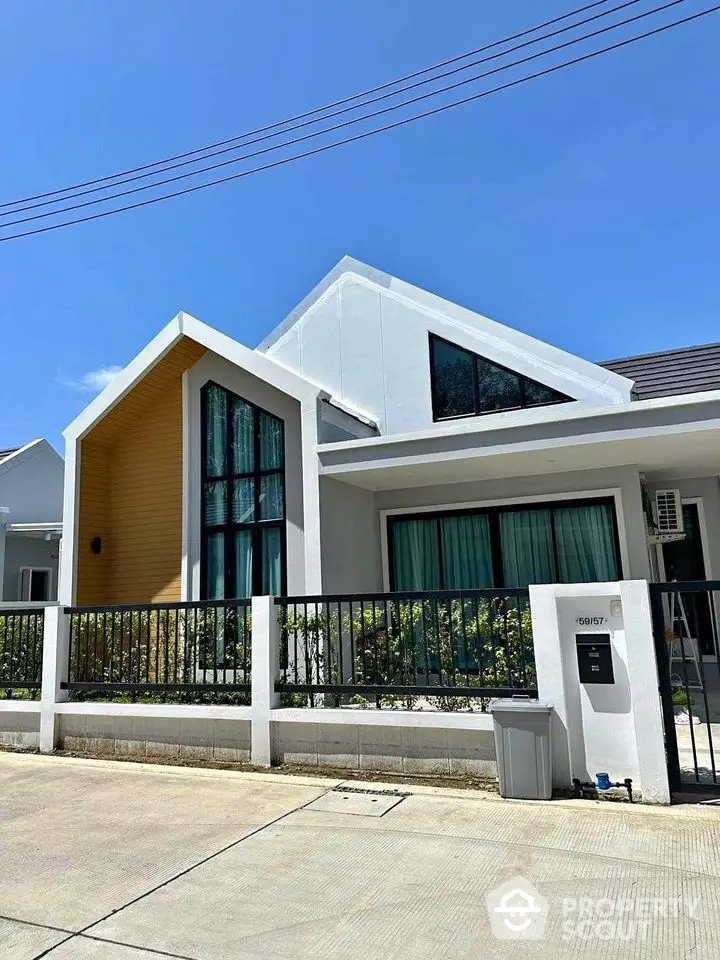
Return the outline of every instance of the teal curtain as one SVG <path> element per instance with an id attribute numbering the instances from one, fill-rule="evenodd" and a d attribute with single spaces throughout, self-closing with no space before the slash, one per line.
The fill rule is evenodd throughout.
<path id="1" fill-rule="evenodd" d="M 397 591 L 436 590 L 440 588 L 440 573 L 438 531 L 436 519 L 399 520 L 392 524 L 392 551 L 394 580 L 393 587 Z"/>
<path id="2" fill-rule="evenodd" d="M 283 475 L 278 473 L 261 476 L 260 485 L 260 520 L 282 519 L 284 513 L 283 494 Z"/>
<path id="3" fill-rule="evenodd" d="M 533 584 L 554 582 L 556 578 L 553 545 L 551 510 L 543 509 L 508 511 L 500 513 L 500 531 L 504 584 L 509 587 L 524 587 Z"/>
<path id="4" fill-rule="evenodd" d="M 265 413 L 260 413 L 260 465 L 262 470 L 282 469 L 284 462 L 283 439 L 283 422 Z"/>
<path id="5" fill-rule="evenodd" d="M 442 518 L 441 525 L 444 586 L 448 589 L 478 589 L 493 586 L 492 564 L 488 517 L 483 514 L 460 515 Z"/>
<path id="6" fill-rule="evenodd" d="M 282 591 L 282 541 L 280 527 L 269 527 L 262 530 L 262 589 L 264 595 L 280 595 Z"/>
<path id="7" fill-rule="evenodd" d="M 246 478 L 233 481 L 233 498 L 232 521 L 235 523 L 249 523 L 255 521 L 255 482 L 253 478 Z"/>
<path id="8" fill-rule="evenodd" d="M 226 501 L 227 489 L 227 485 L 225 481 L 206 481 L 205 488 L 205 523 L 208 525 L 217 525 L 226 523 L 227 507 Z"/>
<path id="9" fill-rule="evenodd" d="M 232 453 L 233 465 L 232 472 L 236 474 L 252 472 L 254 468 L 254 410 L 250 405 L 237 398 L 232 398 L 232 443 L 233 449 Z"/>
<path id="10" fill-rule="evenodd" d="M 555 509 L 554 514 L 559 567 L 559 582 L 591 582 L 612 581 L 618 579 L 618 569 L 615 547 L 613 513 L 610 504 L 592 504 L 573 507 L 563 507 Z"/>
<path id="11" fill-rule="evenodd" d="M 252 531 L 248 530 L 235 531 L 235 587 L 234 598 L 249 598 L 252 594 L 252 574 L 253 564 Z"/>
<path id="12" fill-rule="evenodd" d="M 208 534 L 206 546 L 206 599 L 223 599 L 225 595 L 225 551 L 224 534 L 219 532 Z"/>
<path id="13" fill-rule="evenodd" d="M 227 410 L 226 395 L 224 391 L 211 384 L 207 389 L 206 402 L 206 471 L 208 477 L 218 477 L 226 474 L 226 438 Z"/>

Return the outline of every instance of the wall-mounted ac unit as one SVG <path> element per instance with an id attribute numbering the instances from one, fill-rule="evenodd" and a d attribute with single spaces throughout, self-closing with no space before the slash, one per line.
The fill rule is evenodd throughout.
<path id="1" fill-rule="evenodd" d="M 684 530 L 682 503 L 680 491 L 676 489 L 668 489 L 655 491 L 655 525 L 657 534 L 682 534 Z"/>

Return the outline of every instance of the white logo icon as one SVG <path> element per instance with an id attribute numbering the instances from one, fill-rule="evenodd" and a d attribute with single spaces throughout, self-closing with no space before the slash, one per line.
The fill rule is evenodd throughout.
<path id="1" fill-rule="evenodd" d="M 547 901 L 525 878 L 518 876 L 490 892 L 487 898 L 487 907 L 493 934 L 500 939 L 536 940 L 542 938 L 548 909 Z"/>

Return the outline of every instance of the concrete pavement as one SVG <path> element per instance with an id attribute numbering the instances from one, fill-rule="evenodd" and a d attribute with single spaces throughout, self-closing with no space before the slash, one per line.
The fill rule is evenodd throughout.
<path id="1" fill-rule="evenodd" d="M 339 781 L 41 757 L 0 753 L 0 958 L 12 960 L 156 960 L 160 956 L 200 960 L 332 958 L 567 958 L 589 953 L 601 958 L 720 958 L 720 807 L 647 808 L 586 801 L 539 803 L 509 802 L 473 792 L 399 786 L 401 801 L 380 794 L 381 785 L 354 782 L 344 791 Z M 541 940 L 496 940 L 490 922 L 506 937 L 505 914 L 487 911 L 487 893 L 519 876 L 549 905 Z"/>

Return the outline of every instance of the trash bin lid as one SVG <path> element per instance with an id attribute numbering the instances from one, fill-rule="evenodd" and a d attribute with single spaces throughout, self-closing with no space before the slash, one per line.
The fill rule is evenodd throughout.
<path id="1" fill-rule="evenodd" d="M 550 714 L 554 706 L 529 699 L 512 699 L 508 698 L 495 701 L 490 706 L 491 713 L 509 712 Z"/>

